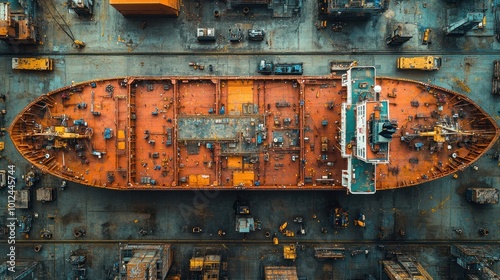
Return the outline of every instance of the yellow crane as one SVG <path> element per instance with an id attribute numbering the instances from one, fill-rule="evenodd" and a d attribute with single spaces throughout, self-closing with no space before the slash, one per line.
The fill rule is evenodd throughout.
<path id="1" fill-rule="evenodd" d="M 474 135 L 474 133 L 462 131 L 440 125 L 436 125 L 432 131 L 422 132 L 418 133 L 420 137 L 433 137 L 433 141 L 437 142 L 438 143 L 444 143 L 446 140 L 446 135 Z"/>
<path id="2" fill-rule="evenodd" d="M 92 134 L 91 130 L 86 130 L 88 131 L 84 134 L 80 134 L 72 132 L 67 132 L 65 131 L 65 127 L 61 126 L 55 127 L 55 128 L 53 132 L 50 128 L 43 132 L 34 133 L 30 136 L 45 136 L 50 138 L 69 139 L 76 139 L 91 138 Z"/>
<path id="3" fill-rule="evenodd" d="M 79 40 L 76 39 L 71 30 L 69 26 L 62 15 L 60 14 L 52 2 L 53 1 L 47 1 L 41 0 L 43 1 L 37 1 L 40 5 L 44 7 L 50 14 L 56 23 L 63 31 L 72 41 L 73 46 L 78 49 L 83 49 L 86 45 L 83 41 Z M 61 24 L 52 11 L 53 10 L 54 10 L 62 21 L 62 23 Z M 52 7 L 53 8 L 49 8 L 47 3 L 51 3 Z"/>

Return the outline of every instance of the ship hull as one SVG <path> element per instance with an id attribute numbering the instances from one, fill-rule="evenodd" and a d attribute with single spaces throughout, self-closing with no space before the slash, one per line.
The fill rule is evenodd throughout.
<path id="1" fill-rule="evenodd" d="M 30 163 L 46 173 L 87 186 L 120 190 L 335 190 L 347 190 L 343 184 L 343 170 L 347 169 L 348 162 L 341 152 L 341 106 L 345 102 L 347 93 L 340 77 L 259 76 L 255 77 L 123 77 L 90 81 L 69 86 L 47 93 L 31 103 L 18 115 L 9 129 L 11 138 L 16 148 Z M 412 186 L 447 176 L 470 166 L 494 144 L 500 133 L 495 121 L 469 98 L 453 91 L 419 82 L 394 78 L 378 77 L 375 83 L 383 88 L 379 99 L 388 101 L 392 121 L 397 129 L 389 146 L 391 151 L 389 164 L 377 164 L 372 176 L 378 191 Z M 444 122 L 449 119 L 456 129 L 465 132 L 458 135 L 445 135 L 446 142 L 438 145 L 435 138 L 429 132 L 438 119 Z"/>

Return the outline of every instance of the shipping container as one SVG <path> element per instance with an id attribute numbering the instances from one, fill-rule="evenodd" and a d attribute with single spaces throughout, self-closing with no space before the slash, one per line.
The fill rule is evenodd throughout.
<path id="1" fill-rule="evenodd" d="M 439 69 L 441 65 L 441 59 L 440 57 L 428 56 L 423 56 L 421 57 L 399 57 L 397 60 L 397 68 L 400 69 L 404 69 L 425 70 L 430 71 L 435 70 L 439 70 Z"/>
<path id="2" fill-rule="evenodd" d="M 180 0 L 110 0 L 110 5 L 120 12 L 120 13 L 125 16 L 178 16 L 180 7 Z"/>
<path id="3" fill-rule="evenodd" d="M 53 70 L 53 63 L 52 59 L 46 58 L 12 58 L 12 69 L 17 70 L 33 70 L 42 71 L 49 70 L 47 71 Z"/>

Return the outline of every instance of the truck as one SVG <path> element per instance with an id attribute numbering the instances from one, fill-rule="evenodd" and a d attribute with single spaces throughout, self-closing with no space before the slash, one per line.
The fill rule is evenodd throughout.
<path id="1" fill-rule="evenodd" d="M 479 204 L 498 204 L 499 198 L 499 190 L 495 188 L 468 188 L 466 192 L 467 201 Z"/>
<path id="2" fill-rule="evenodd" d="M 433 56 L 424 56 L 420 57 L 399 57 L 397 60 L 397 69 L 407 69 L 422 70 L 429 71 L 438 70 L 441 66 L 442 62 L 441 57 Z"/>
<path id="3" fill-rule="evenodd" d="M 268 74 L 283 75 L 302 75 L 303 73 L 303 63 L 279 63 L 275 64 L 272 62 L 268 62 L 265 60 L 261 60 L 258 66 L 258 73 L 263 74 L 270 75 Z"/>
<path id="4" fill-rule="evenodd" d="M 53 70 L 53 60 L 48 58 L 12 58 L 12 69 L 15 70 L 28 70 L 45 71 L 49 71 Z"/>

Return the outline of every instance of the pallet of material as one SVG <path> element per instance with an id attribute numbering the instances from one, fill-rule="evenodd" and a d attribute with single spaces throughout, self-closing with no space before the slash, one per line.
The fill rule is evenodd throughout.
<path id="1" fill-rule="evenodd" d="M 494 188 L 468 188 L 466 193 L 467 195 L 467 201 L 472 202 L 480 204 L 497 204 L 499 200 L 499 190 Z"/>

